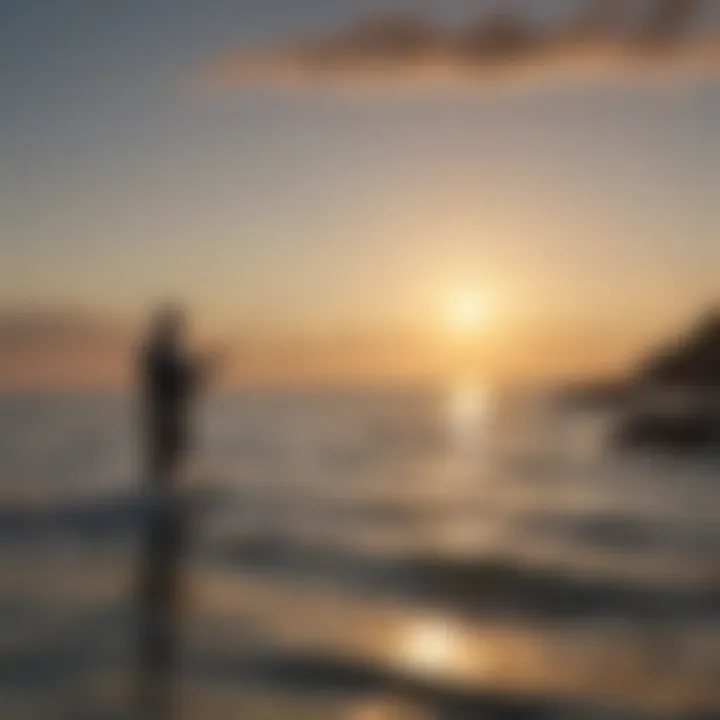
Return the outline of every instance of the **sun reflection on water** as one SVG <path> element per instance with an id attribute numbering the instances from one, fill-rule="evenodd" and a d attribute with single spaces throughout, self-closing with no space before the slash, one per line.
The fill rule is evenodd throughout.
<path id="1" fill-rule="evenodd" d="M 489 389 L 476 382 L 468 380 L 463 380 L 456 383 L 450 391 L 447 402 L 446 411 L 448 432 L 452 450 L 456 455 L 467 456 L 475 455 L 483 450 L 486 444 L 489 421 L 492 409 L 492 397 Z"/>
<path id="2" fill-rule="evenodd" d="M 475 678 L 486 675 L 490 669 L 489 656 L 475 644 L 469 642 L 461 625 L 443 617 L 428 617 L 414 620 L 402 629 L 397 648 L 397 658 L 401 667 L 415 675 L 426 676 L 434 678 L 453 678 L 460 679 L 470 674 Z"/>
<path id="3" fill-rule="evenodd" d="M 459 639 L 457 631 L 450 623 L 442 619 L 433 619 L 409 626 L 400 648 L 400 653 L 405 664 L 415 670 L 433 673 L 452 667 L 459 648 Z"/>
<path id="4" fill-rule="evenodd" d="M 369 699 L 359 703 L 349 711 L 346 720 L 430 720 L 428 714 L 421 709 L 394 699 L 380 698 Z"/>

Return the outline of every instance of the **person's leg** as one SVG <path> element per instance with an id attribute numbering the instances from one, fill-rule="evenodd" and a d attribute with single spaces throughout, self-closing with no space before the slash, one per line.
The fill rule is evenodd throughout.
<path id="1" fill-rule="evenodd" d="M 148 508 L 142 552 L 140 560 L 139 597 L 138 680 L 138 701 L 142 709 L 158 720 L 172 717 L 172 699 L 176 652 L 176 619 L 178 611 L 178 599 L 181 520 L 172 501 L 164 498 Z"/>
<path id="2" fill-rule="evenodd" d="M 141 617 L 140 655 L 138 659 L 138 704 L 140 709 L 150 720 L 171 720 L 173 716 L 175 648 L 175 638 L 172 618 L 167 616 L 158 608 L 144 608 Z"/>

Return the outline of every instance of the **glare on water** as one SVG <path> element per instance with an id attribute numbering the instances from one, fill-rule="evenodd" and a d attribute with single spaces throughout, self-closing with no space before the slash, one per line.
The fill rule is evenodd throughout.
<path id="1" fill-rule="evenodd" d="M 454 622 L 452 618 L 440 616 L 412 619 L 401 630 L 397 645 L 397 659 L 400 666 L 415 675 L 422 675 L 438 678 L 448 677 L 461 678 L 470 671 L 474 678 L 482 677 L 490 671 L 490 658 L 485 649 L 472 642 L 461 624 Z"/>
<path id="2" fill-rule="evenodd" d="M 447 425 L 450 443 L 453 453 L 463 456 L 476 455 L 484 449 L 492 407 L 492 400 L 490 391 L 478 383 L 471 380 L 459 380 L 452 388 L 447 399 Z"/>

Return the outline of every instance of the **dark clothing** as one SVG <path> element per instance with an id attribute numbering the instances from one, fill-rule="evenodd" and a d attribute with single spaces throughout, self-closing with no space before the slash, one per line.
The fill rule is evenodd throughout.
<path id="1" fill-rule="evenodd" d="M 170 718 L 172 714 L 173 677 L 177 658 L 177 621 L 181 606 L 181 563 L 186 543 L 186 522 L 179 498 L 175 492 L 179 480 L 178 473 L 189 443 L 189 414 L 196 384 L 196 371 L 175 347 L 159 344 L 149 347 L 143 355 L 141 372 L 144 400 L 144 436 L 146 444 L 148 501 L 141 547 L 138 595 L 140 613 L 138 679 L 139 702 L 143 708 L 152 712 L 154 718 Z"/>
<path id="2" fill-rule="evenodd" d="M 147 508 L 146 527 L 144 542 L 140 594 L 141 604 L 146 607 L 173 607 L 179 594 L 177 575 L 180 557 L 183 553 L 186 542 L 186 532 L 184 512 L 179 501 L 169 498 L 164 498 L 153 503 Z"/>
<path id="3" fill-rule="evenodd" d="M 142 707 L 151 711 L 157 720 L 173 717 L 173 686 L 172 679 L 177 669 L 178 647 L 178 617 L 182 610 L 181 563 L 186 545 L 186 519 L 179 501 L 171 497 L 162 497 L 153 501 L 146 509 L 145 535 L 142 548 L 141 565 L 138 590 L 140 610 L 138 673 L 138 699 Z"/>
<path id="4" fill-rule="evenodd" d="M 172 481 L 171 476 L 177 468 L 178 462 L 187 450 L 189 442 L 189 407 L 196 385 L 196 374 L 191 364 L 172 349 L 162 348 L 151 348 L 144 354 L 142 371 L 144 391 L 147 452 L 151 485 L 164 486 Z"/>

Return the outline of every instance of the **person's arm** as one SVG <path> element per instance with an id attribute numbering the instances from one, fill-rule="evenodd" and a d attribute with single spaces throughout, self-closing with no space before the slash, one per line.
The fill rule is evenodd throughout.
<path id="1" fill-rule="evenodd" d="M 234 346 L 227 345 L 217 347 L 204 353 L 196 358 L 194 365 L 195 382 L 204 384 L 210 378 L 217 376 L 224 368 L 228 366 L 234 353 Z"/>

